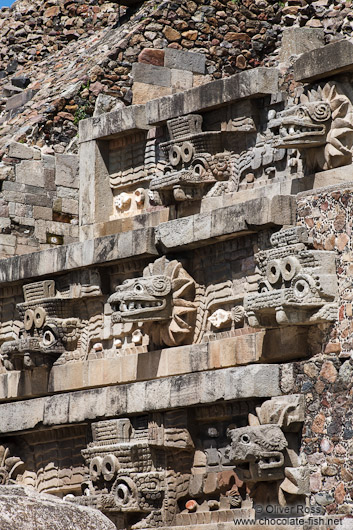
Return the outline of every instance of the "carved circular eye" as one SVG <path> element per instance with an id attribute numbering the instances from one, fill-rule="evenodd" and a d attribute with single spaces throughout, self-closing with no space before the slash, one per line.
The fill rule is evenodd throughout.
<path id="1" fill-rule="evenodd" d="M 271 284 L 275 284 L 280 279 L 281 275 L 281 271 L 280 262 L 277 260 L 271 260 L 268 264 L 266 268 L 266 273 L 268 280 Z"/>
<path id="2" fill-rule="evenodd" d="M 181 152 L 182 160 L 187 163 L 188 162 L 190 162 L 192 158 L 194 150 L 193 145 L 189 142 L 184 142 L 181 147 Z"/>
<path id="3" fill-rule="evenodd" d="M 282 260 L 281 266 L 281 270 L 282 276 L 286 282 L 293 278 L 300 268 L 300 264 L 298 260 L 294 257 L 290 256 Z"/>
<path id="4" fill-rule="evenodd" d="M 95 457 L 91 460 L 90 465 L 90 476 L 92 480 L 93 481 L 97 481 L 99 478 L 102 472 L 102 465 L 103 459 L 100 457 Z"/>
<path id="5" fill-rule="evenodd" d="M 28 331 L 33 327 L 34 321 L 34 312 L 31 310 L 29 309 L 25 311 L 24 318 L 24 326 L 26 331 Z"/>
<path id="6" fill-rule="evenodd" d="M 43 338 L 42 343 L 43 341 L 43 346 L 47 347 L 50 346 L 55 343 L 57 339 L 53 331 L 49 328 L 45 330 L 43 334 Z"/>
<path id="7" fill-rule="evenodd" d="M 247 444 L 251 443 L 250 442 L 250 436 L 247 434 L 243 434 L 240 439 L 242 443 Z"/>
<path id="8" fill-rule="evenodd" d="M 45 309 L 41 307 L 39 307 L 35 309 L 34 314 L 34 323 L 36 328 L 41 328 L 43 325 L 46 319 L 47 314 L 46 313 Z"/>
<path id="9" fill-rule="evenodd" d="M 136 284 L 134 288 L 134 291 L 137 293 L 142 293 L 144 290 L 143 286 L 140 284 Z"/>
<path id="10" fill-rule="evenodd" d="M 114 477 L 119 467 L 118 459 L 113 455 L 108 455 L 103 458 L 102 467 L 102 473 L 105 481 L 111 481 Z"/>
<path id="11" fill-rule="evenodd" d="M 169 155 L 169 160 L 171 164 L 174 168 L 176 166 L 180 163 L 181 157 L 181 150 L 178 146 L 174 146 L 170 148 Z"/>
<path id="12" fill-rule="evenodd" d="M 300 279 L 295 282 L 295 283 L 293 287 L 294 295 L 298 298 L 304 298 L 310 291 L 310 287 L 308 283 L 305 279 Z"/>

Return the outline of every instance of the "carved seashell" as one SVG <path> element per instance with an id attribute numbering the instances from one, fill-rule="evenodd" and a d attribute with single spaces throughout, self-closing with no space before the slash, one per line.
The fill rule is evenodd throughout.
<path id="1" fill-rule="evenodd" d="M 245 311 L 243 307 L 244 306 L 236 306 L 232 308 L 231 313 L 232 319 L 235 323 L 239 323 L 240 322 L 244 319 Z"/>

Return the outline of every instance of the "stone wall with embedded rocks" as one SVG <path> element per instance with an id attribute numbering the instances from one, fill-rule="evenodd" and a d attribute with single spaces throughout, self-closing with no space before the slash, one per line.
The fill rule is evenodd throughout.
<path id="1" fill-rule="evenodd" d="M 326 42 L 343 35 L 350 36 L 352 32 L 349 3 L 332 0 L 310 3 L 300 0 L 286 3 L 261 0 L 232 1 L 212 0 L 206 2 L 179 0 L 157 4 L 153 1 L 134 3 L 128 7 L 103 0 L 66 2 L 17 0 L 12 8 L 0 10 L 0 43 L 0 85 L 2 112 L 0 119 L 2 129 L 0 153 L 9 140 L 24 141 L 40 146 L 47 144 L 55 146 L 56 153 L 75 148 L 78 121 L 93 114 L 96 98 L 100 93 L 116 98 L 119 105 L 130 105 L 132 100 L 131 86 L 133 82 L 131 68 L 145 48 L 160 50 L 168 47 L 205 54 L 207 80 L 228 76 L 238 71 L 264 65 L 275 65 L 281 59 L 278 55 L 283 28 L 296 25 L 322 29 Z"/>
<path id="2" fill-rule="evenodd" d="M 36 251 L 65 243 L 71 243 L 78 240 L 78 193 L 79 189 L 78 174 L 78 156 L 71 154 L 55 154 L 50 148 L 45 151 L 21 143 L 11 142 L 8 147 L 0 165 L 0 176 L 1 184 L 0 199 L 1 203 L 0 218 L 1 230 L 0 253 L 2 257 L 17 255 Z"/>
<path id="3" fill-rule="evenodd" d="M 353 205 L 352 188 L 348 186 L 338 189 L 333 186 L 317 194 L 310 194 L 304 193 L 298 197 L 298 222 L 307 227 L 309 234 L 312 239 L 314 248 L 324 250 L 334 250 L 337 254 L 337 270 L 339 290 L 339 317 L 337 322 L 330 331 L 329 341 L 325 349 L 326 354 L 335 354 L 342 359 L 350 358 L 353 345 L 352 306 L 353 294 L 353 288 L 351 280 L 353 270 L 352 265 L 353 254 L 352 249 L 352 211 Z"/>
<path id="4" fill-rule="evenodd" d="M 314 357 L 305 363 L 297 363 L 294 368 L 296 375 L 295 391 L 305 394 L 307 417 L 303 431 L 303 442 L 301 458 L 310 468 L 310 489 L 316 502 L 325 508 L 327 513 L 351 514 L 353 506 L 353 469 L 352 465 L 353 443 L 353 422 L 351 405 L 353 377 L 352 350 L 353 323 L 352 318 L 352 301 L 353 297 L 352 282 L 352 186 L 343 186 L 339 188 L 332 186 L 317 193 L 303 193 L 298 198 L 298 223 L 307 228 L 314 248 L 324 250 L 334 250 L 337 254 L 337 271 L 339 290 L 339 310 L 337 322 L 325 331 L 327 338 Z"/>

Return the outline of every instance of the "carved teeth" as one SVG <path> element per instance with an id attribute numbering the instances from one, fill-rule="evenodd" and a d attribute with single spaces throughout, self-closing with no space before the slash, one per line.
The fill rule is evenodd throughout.
<path id="1" fill-rule="evenodd" d="M 128 301 L 126 302 L 120 302 L 119 310 L 122 312 L 128 311 L 139 310 L 148 308 L 153 307 L 160 307 L 163 305 L 163 301 Z"/>

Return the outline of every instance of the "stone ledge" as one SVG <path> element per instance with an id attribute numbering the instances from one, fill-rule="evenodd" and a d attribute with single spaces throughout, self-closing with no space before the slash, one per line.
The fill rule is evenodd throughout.
<path id="1" fill-rule="evenodd" d="M 33 429 L 39 425 L 52 426 L 75 423 L 127 414 L 140 414 L 149 411 L 163 410 L 210 403 L 220 400 L 228 401 L 255 398 L 264 398 L 282 395 L 280 388 L 280 365 L 260 364 L 200 372 L 161 379 L 72 392 L 28 400 L 0 404 L 0 431 L 4 434 Z"/>
<path id="2" fill-rule="evenodd" d="M 303 54 L 294 64 L 294 77 L 295 81 L 310 82 L 335 75 L 341 73 L 349 71 L 353 71 L 353 43 L 347 40 L 343 40 L 326 45 L 323 47 L 312 50 Z"/>
<path id="3" fill-rule="evenodd" d="M 153 256 L 158 254 L 153 242 L 153 228 L 136 230 L 90 240 L 83 242 L 60 246 L 38 252 L 16 256 L 0 260 L 0 283 L 7 283 L 52 274 L 56 274 L 75 269 L 132 257 Z"/>
<path id="4" fill-rule="evenodd" d="M 17 398 L 24 398 L 44 396 L 50 393 L 55 393 L 120 384 L 156 379 L 210 370 L 214 370 L 257 363 L 265 363 L 291 360 L 306 357 L 308 353 L 307 328 L 293 326 L 286 328 L 253 331 L 251 327 L 240 331 L 238 336 L 214 340 L 207 343 L 183 346 L 135 354 L 119 354 L 114 357 L 84 361 L 76 361 L 53 366 L 50 372 L 45 366 L 22 371 L 11 371 L 0 375 L 0 401 Z M 282 344 L 282 350 L 278 352 L 277 344 Z"/>
<path id="5" fill-rule="evenodd" d="M 100 116 L 81 120 L 79 124 L 79 142 L 81 143 L 93 140 L 115 137 L 127 132 L 127 131 L 131 133 L 137 130 L 141 130 L 147 129 L 145 113 L 145 105 L 133 105 L 115 111 L 103 114 Z"/>
<path id="6" fill-rule="evenodd" d="M 147 124 L 159 124 L 165 122 L 166 120 L 190 113 L 209 110 L 215 108 L 246 98 L 253 98 L 276 93 L 278 92 L 278 70 L 274 68 L 266 68 L 260 67 L 253 70 L 244 71 L 227 78 L 222 79 L 187 90 L 184 92 L 149 101 L 146 105 L 146 110 Z"/>
<path id="7" fill-rule="evenodd" d="M 199 214 L 162 223 L 155 230 L 155 244 L 165 252 L 182 248 L 193 248 L 221 239 L 231 238 L 238 234 L 240 236 L 257 231 L 257 227 L 269 225 L 281 226 L 295 223 L 296 205 L 295 196 L 276 196 L 270 199 L 265 197 L 258 198 L 226 207 L 217 209 L 203 214 Z"/>

